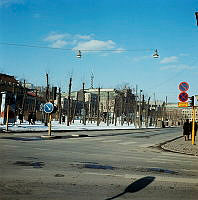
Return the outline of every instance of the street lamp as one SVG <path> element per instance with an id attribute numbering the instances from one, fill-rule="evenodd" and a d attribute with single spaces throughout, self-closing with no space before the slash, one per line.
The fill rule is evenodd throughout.
<path id="1" fill-rule="evenodd" d="M 81 51 L 79 49 L 78 52 L 76 56 L 77 58 L 81 58 L 82 54 L 81 56 Z"/>
<path id="2" fill-rule="evenodd" d="M 153 58 L 159 58 L 158 50 L 156 49 L 153 55 Z M 76 57 L 79 58 L 83 57 L 82 56 L 81 50 L 78 50 Z M 99 51 L 106 51 L 104 50 L 96 50 Z M 96 51 L 94 50 L 89 50 L 92 51 Z M 115 50 L 111 50 L 109 51 L 113 51 Z M 123 51 L 127 51 L 129 50 L 125 50 Z"/>
<path id="3" fill-rule="evenodd" d="M 153 58 L 159 58 L 159 55 L 157 49 L 156 49 L 153 55 Z"/>

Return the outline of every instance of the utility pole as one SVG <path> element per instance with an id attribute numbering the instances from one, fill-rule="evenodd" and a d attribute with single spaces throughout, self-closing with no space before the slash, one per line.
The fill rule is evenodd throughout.
<path id="1" fill-rule="evenodd" d="M 23 95 L 22 108 L 23 116 L 24 114 L 25 100 L 26 94 L 26 88 L 25 87 L 26 83 L 24 79 L 24 82 L 23 89 L 24 87 L 23 91 Z"/>
<path id="2" fill-rule="evenodd" d="M 48 73 L 46 73 L 46 85 L 47 83 L 46 92 L 46 102 L 50 101 L 49 100 L 49 82 Z"/>
<path id="3" fill-rule="evenodd" d="M 138 102 L 137 104 L 138 96 L 138 87 L 136 84 L 135 95 L 135 106 L 134 113 L 135 113 L 134 120 L 134 124 L 136 128 L 137 126 L 137 114 Z"/>
<path id="4" fill-rule="evenodd" d="M 121 111 L 121 124 L 123 127 L 124 121 L 123 117 L 124 113 L 124 94 L 123 91 L 120 95 Z"/>
<path id="5" fill-rule="evenodd" d="M 68 99 L 68 103 L 67 116 L 67 126 L 71 125 L 70 124 L 70 116 L 71 102 L 71 90 L 72 82 L 72 78 L 70 78 L 69 87 Z"/>
<path id="6" fill-rule="evenodd" d="M 125 105 L 126 111 L 125 110 L 126 114 L 126 118 L 128 126 L 129 126 L 129 120 L 130 122 L 129 115 L 129 110 L 131 110 L 130 104 L 129 103 L 131 99 L 130 98 L 131 90 L 129 89 L 128 88 L 126 94 L 125 99 L 126 97 L 125 101 Z"/>
<path id="7" fill-rule="evenodd" d="M 109 92 L 107 92 L 107 126 L 109 126 Z"/>
<path id="8" fill-rule="evenodd" d="M 155 94 L 154 92 L 154 96 L 155 108 L 154 118 L 155 128 L 157 125 L 158 111 L 158 110 L 156 102 Z"/>
<path id="9" fill-rule="evenodd" d="M 49 102 L 49 82 L 48 73 L 46 73 L 46 86 L 47 84 L 46 88 L 46 92 L 45 96 L 46 102 Z M 45 125 L 46 127 L 48 123 L 47 113 L 44 113 L 44 117 Z"/>
<path id="10" fill-rule="evenodd" d="M 97 126 L 99 126 L 100 122 L 100 86 L 98 89 L 98 100 L 97 113 Z"/>
<path id="11" fill-rule="evenodd" d="M 61 89 L 59 86 L 58 100 L 58 112 L 59 116 L 58 114 L 59 120 L 59 124 L 61 124 L 62 108 L 61 103 Z"/>
<path id="12" fill-rule="evenodd" d="M 142 125 L 144 121 L 145 124 L 145 104 L 144 93 L 142 96 L 142 103 L 141 114 L 142 112 L 141 117 L 141 125 Z"/>
<path id="13" fill-rule="evenodd" d="M 83 81 L 83 111 L 84 109 L 83 114 L 83 124 L 86 125 L 86 115 L 85 102 L 85 84 Z"/>
<path id="14" fill-rule="evenodd" d="M 35 96 L 35 100 L 34 104 L 35 102 L 34 108 L 34 112 L 36 112 L 37 102 L 37 90 L 36 88 Z"/>
<path id="15" fill-rule="evenodd" d="M 192 107 L 192 115 L 193 113 L 192 120 L 192 145 L 196 144 L 195 143 L 195 117 L 196 113 L 194 112 L 196 112 L 194 104 Z"/>
<path id="16" fill-rule="evenodd" d="M 150 126 L 149 125 L 149 111 L 150 107 L 149 102 L 150 102 L 150 98 L 149 96 L 147 104 L 146 117 L 146 127 Z"/>
<path id="17" fill-rule="evenodd" d="M 91 119 L 91 125 L 92 123 L 93 112 L 92 99 L 92 94 L 90 94 L 89 103 L 89 122 Z"/>
<path id="18" fill-rule="evenodd" d="M 77 97 L 75 102 L 74 100 L 74 106 L 72 118 L 73 124 L 75 122 L 76 110 L 77 110 L 78 98 L 78 91 L 77 93 Z"/>
<path id="19" fill-rule="evenodd" d="M 140 129 L 142 124 L 141 113 L 142 115 L 141 110 L 141 96 L 142 90 L 140 90 L 139 103 L 139 127 Z"/>
<path id="20" fill-rule="evenodd" d="M 115 100 L 114 105 L 114 117 L 113 115 L 114 119 L 114 124 L 116 127 L 117 123 L 117 96 L 115 96 L 115 98 L 114 102 Z"/>

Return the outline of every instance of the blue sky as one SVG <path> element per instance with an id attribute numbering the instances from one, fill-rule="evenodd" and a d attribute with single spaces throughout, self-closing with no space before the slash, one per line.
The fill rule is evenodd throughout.
<path id="1" fill-rule="evenodd" d="M 198 9 L 198 0 L 96 0 L 0 0 L 0 72 L 16 76 L 17 79 L 24 79 L 36 85 L 45 85 L 45 72 L 49 73 L 50 83 L 56 86 L 61 87 L 63 91 L 67 91 L 70 75 L 73 79 L 72 89 L 76 90 L 81 88 L 84 80 L 86 87 L 90 87 L 90 78 L 92 71 L 94 74 L 94 86 L 106 88 L 113 87 L 121 87 L 126 84 L 134 89 L 138 84 L 138 89 L 142 89 L 144 94 L 153 98 L 155 92 L 155 97 L 159 100 L 165 100 L 167 95 L 169 102 L 178 102 L 178 96 L 180 92 L 178 86 L 180 82 L 186 81 L 190 84 L 189 95 L 198 94 L 198 27 L 196 26 L 195 13 Z M 3 45 L 2 43 L 8 43 L 32 45 L 51 48 L 32 48 L 16 46 Z M 152 58 L 155 49 L 158 49 L 160 56 L 159 60 Z M 75 55 L 78 49 L 82 50 L 82 59 L 77 59 Z"/>

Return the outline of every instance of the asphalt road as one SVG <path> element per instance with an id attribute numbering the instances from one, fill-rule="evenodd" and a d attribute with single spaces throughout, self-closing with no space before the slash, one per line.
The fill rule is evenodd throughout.
<path id="1" fill-rule="evenodd" d="M 164 200 L 171 199 L 177 200 L 186 199 L 198 199 L 198 161 L 197 157 L 163 151 L 157 146 L 161 143 L 181 135 L 181 130 L 177 128 L 166 128 L 155 130 L 133 130 L 82 132 L 90 137 L 71 138 L 50 140 L 34 140 L 26 141 L 18 139 L 0 139 L 0 171 L 0 199 L 7 200 L 12 199 L 25 200 L 29 199 L 68 200 L 104 200 L 117 199 L 115 200 L 128 199 L 142 200 L 151 199 L 160 199 Z"/>

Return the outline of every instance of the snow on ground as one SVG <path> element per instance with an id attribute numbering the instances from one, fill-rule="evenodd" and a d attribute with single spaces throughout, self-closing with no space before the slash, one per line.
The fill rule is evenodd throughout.
<path id="1" fill-rule="evenodd" d="M 117 123 L 119 124 L 116 126 L 114 124 L 110 124 L 108 127 L 107 124 L 103 122 L 102 121 L 98 127 L 96 123 L 86 122 L 86 126 L 81 123 L 80 124 L 80 120 L 74 120 L 76 121 L 69 126 L 68 127 L 66 123 L 59 124 L 59 122 L 57 121 L 52 121 L 52 130 L 61 130 L 59 131 L 68 130 L 96 130 L 121 129 L 133 129 L 137 128 L 133 125 L 135 124 L 128 125 L 127 123 L 122 124 L 124 125 L 122 127 L 121 124 Z M 21 124 L 18 122 L 17 122 L 14 124 L 9 124 L 8 130 L 11 131 L 23 132 L 28 131 L 46 131 L 48 130 L 48 126 L 44 126 L 44 124 L 38 121 L 37 121 L 35 125 L 29 125 L 29 124 L 26 120 L 25 122 Z M 6 126 L 4 125 L 0 125 L 0 130 L 5 130 L 6 128 Z M 141 127 L 144 128 L 145 128 L 145 126 Z M 154 127 L 150 127 L 148 128 L 152 128 Z"/>

